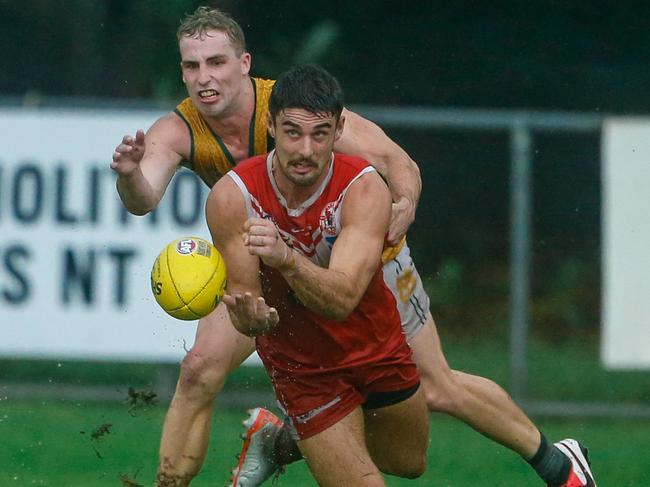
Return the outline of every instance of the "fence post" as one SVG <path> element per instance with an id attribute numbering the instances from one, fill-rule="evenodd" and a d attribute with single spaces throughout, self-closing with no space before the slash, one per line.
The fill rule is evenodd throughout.
<path id="1" fill-rule="evenodd" d="M 531 131 L 522 121 L 516 121 L 512 126 L 510 132 L 511 157 L 510 220 L 510 376 L 510 393 L 514 399 L 520 402 L 525 402 L 528 377 L 527 358 L 527 346 L 529 319 L 530 269 L 531 229 Z"/>

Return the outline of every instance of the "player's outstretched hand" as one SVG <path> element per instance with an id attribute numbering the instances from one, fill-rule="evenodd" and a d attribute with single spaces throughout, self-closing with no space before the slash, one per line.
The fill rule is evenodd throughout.
<path id="1" fill-rule="evenodd" d="M 392 205 L 392 211 L 387 240 L 390 245 L 394 245 L 398 244 L 407 231 L 409 227 L 415 218 L 415 208 L 411 201 L 403 197 Z"/>
<path id="2" fill-rule="evenodd" d="M 121 175 L 128 175 L 134 171 L 138 166 L 143 157 L 145 149 L 145 134 L 143 130 L 139 129 L 136 133 L 134 137 L 130 135 L 125 135 L 120 144 L 116 147 L 112 158 L 111 169 Z"/>
<path id="3" fill-rule="evenodd" d="M 222 300 L 226 305 L 229 311 L 234 327 L 241 333 L 251 337 L 268 334 L 275 328 L 279 321 L 279 317 L 276 309 L 267 305 L 263 297 L 254 298 L 251 293 L 247 292 L 243 294 L 224 295 Z"/>

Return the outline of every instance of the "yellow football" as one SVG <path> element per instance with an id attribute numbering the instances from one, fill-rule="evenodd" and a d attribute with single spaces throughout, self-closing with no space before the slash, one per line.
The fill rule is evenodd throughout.
<path id="1" fill-rule="evenodd" d="M 221 255 L 211 243 L 203 239 L 195 237 L 187 237 L 172 241 L 162 250 L 155 261 L 151 273 L 151 286 L 154 297 L 163 310 L 175 318 L 182 320 L 196 320 L 209 314 L 217 305 L 224 294 L 227 278 L 227 273 L 225 263 Z"/>

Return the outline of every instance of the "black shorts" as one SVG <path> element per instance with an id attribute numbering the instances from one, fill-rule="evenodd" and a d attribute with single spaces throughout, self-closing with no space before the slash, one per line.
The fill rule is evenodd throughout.
<path id="1" fill-rule="evenodd" d="M 420 381 L 416 385 L 403 390 L 386 392 L 377 392 L 369 394 L 368 396 L 362 405 L 362 409 L 367 410 L 377 409 L 397 404 L 409 398 L 415 394 L 420 386 Z"/>

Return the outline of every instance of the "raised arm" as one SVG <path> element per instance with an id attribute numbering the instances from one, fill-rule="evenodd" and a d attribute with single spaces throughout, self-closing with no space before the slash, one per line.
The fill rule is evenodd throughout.
<path id="1" fill-rule="evenodd" d="M 243 241 L 244 227 L 247 218 L 243 195 L 229 176 L 219 180 L 210 192 L 206 205 L 206 219 L 214 244 L 224 258 L 228 274 L 226 293 L 223 297 L 223 302 L 227 305 L 233 324 L 238 331 L 249 336 L 262 335 L 272 330 L 279 321 L 277 311 L 273 308 L 267 306 L 262 296 L 259 268 L 259 258 L 249 253 Z"/>
<path id="2" fill-rule="evenodd" d="M 124 205 L 129 212 L 138 215 L 144 215 L 156 207 L 160 201 L 167 187 L 179 164 L 189 154 L 190 144 L 188 129 L 177 115 L 170 113 L 156 121 L 146 133 L 139 129 L 134 136 L 126 135 L 115 149 L 111 168 L 118 174 L 117 183 L 117 190 Z"/>
<path id="3" fill-rule="evenodd" d="M 376 173 L 369 173 L 359 178 L 348 190 L 342 205 L 342 229 L 333 247 L 328 268 L 319 267 L 286 245 L 278 235 L 276 227 L 268 220 L 252 219 L 247 222 L 244 242 L 252 254 L 260 256 L 266 264 L 279 270 L 304 305 L 324 317 L 335 320 L 343 320 L 355 309 L 365 292 L 379 264 L 385 236 L 389 225 L 391 201 L 389 189 Z"/>
<path id="4" fill-rule="evenodd" d="M 387 136 L 382 129 L 372 122 L 348 110 L 344 110 L 343 115 L 346 119 L 346 124 L 341 137 L 335 144 L 335 151 L 348 154 L 356 155 L 365 159 L 373 165 L 388 182 L 393 200 L 393 212 L 388 237 L 389 243 L 396 244 L 403 236 L 414 219 L 422 185 L 418 166 L 403 149 Z"/>

